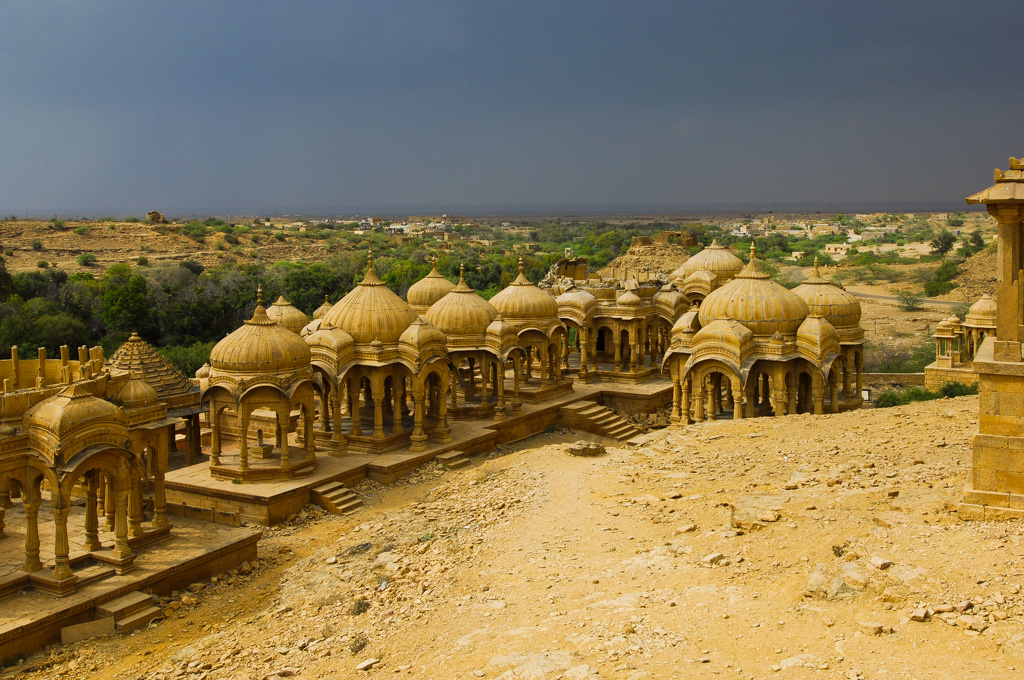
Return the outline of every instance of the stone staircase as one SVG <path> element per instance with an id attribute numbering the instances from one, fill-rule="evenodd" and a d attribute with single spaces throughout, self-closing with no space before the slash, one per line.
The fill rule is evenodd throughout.
<path id="1" fill-rule="evenodd" d="M 559 423 L 569 427 L 601 435 L 621 441 L 626 441 L 641 434 L 640 430 L 617 415 L 611 409 L 590 401 L 580 401 L 559 408 Z"/>
<path id="2" fill-rule="evenodd" d="M 463 451 L 451 451 L 439 454 L 434 459 L 444 465 L 449 469 L 457 469 L 469 464 L 470 460 L 468 456 Z"/>
<path id="3" fill-rule="evenodd" d="M 345 515 L 351 514 L 359 510 L 363 504 L 362 500 L 352 491 L 339 482 L 332 481 L 313 488 L 311 492 L 311 500 L 332 514 Z"/>
<path id="4" fill-rule="evenodd" d="M 163 610 L 154 604 L 153 598 L 149 594 L 139 591 L 133 591 L 122 596 L 107 602 L 96 607 L 96 614 L 98 618 L 110 617 L 114 618 L 114 625 L 116 630 L 126 633 L 146 626 L 152 621 L 163 616 Z"/>

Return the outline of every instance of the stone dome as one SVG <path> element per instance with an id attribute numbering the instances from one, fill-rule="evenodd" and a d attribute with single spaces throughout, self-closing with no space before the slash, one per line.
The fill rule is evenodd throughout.
<path id="1" fill-rule="evenodd" d="M 326 294 L 324 298 L 324 303 L 314 311 L 313 316 L 313 320 L 317 320 L 323 318 L 329 312 L 332 306 Z"/>
<path id="2" fill-rule="evenodd" d="M 408 304 L 419 313 L 424 313 L 434 304 L 443 298 L 456 287 L 437 270 L 435 261 L 430 272 L 423 278 L 415 283 L 408 289 L 407 296 Z"/>
<path id="3" fill-rule="evenodd" d="M 460 268 L 460 279 L 458 284 L 442 298 L 433 304 L 424 316 L 437 329 L 446 335 L 485 335 L 488 327 L 499 313 L 495 308 L 466 284 L 464 277 L 464 268 Z"/>
<path id="4" fill-rule="evenodd" d="M 127 417 L 124 411 L 114 404 L 93 395 L 89 388 L 83 383 L 73 383 L 59 393 L 40 402 L 24 413 L 23 420 L 24 429 L 28 434 L 33 448 L 46 454 L 55 461 L 62 457 L 69 458 L 86 446 L 100 444 L 107 444 L 122 448 L 126 447 L 128 438 Z"/>
<path id="5" fill-rule="evenodd" d="M 109 365 L 129 373 L 138 373 L 157 393 L 159 398 L 164 401 L 172 401 L 194 390 L 192 383 L 184 374 L 166 360 L 158 351 L 154 349 L 134 331 L 127 341 L 121 345 L 108 361 Z"/>
<path id="6" fill-rule="evenodd" d="M 552 296 L 538 288 L 525 277 L 523 261 L 520 256 L 518 277 L 507 287 L 494 296 L 490 303 L 504 318 L 512 321 L 526 319 L 553 319 L 558 317 L 558 305 Z"/>
<path id="7" fill-rule="evenodd" d="M 965 319 L 965 325 L 984 328 L 987 327 L 995 328 L 997 323 L 997 305 L 995 300 L 990 295 L 985 294 L 970 307 Z"/>
<path id="8" fill-rule="evenodd" d="M 444 346 L 446 342 L 446 335 L 431 324 L 427 318 L 421 315 L 403 332 L 399 342 L 401 345 L 405 345 L 418 352 L 432 344 Z"/>
<path id="9" fill-rule="evenodd" d="M 856 297 L 822 277 L 819 270 L 817 258 L 815 258 L 813 276 L 804 281 L 801 285 L 793 289 L 793 293 L 801 297 L 807 305 L 810 314 L 818 314 L 825 318 L 835 329 L 850 328 L 859 328 L 861 316 L 861 306 Z"/>
<path id="10" fill-rule="evenodd" d="M 372 344 L 375 339 L 388 344 L 397 343 L 403 332 L 417 319 L 418 315 L 408 304 L 386 286 L 378 277 L 374 267 L 372 252 L 368 259 L 368 268 L 365 278 L 341 300 L 333 306 L 329 313 L 324 317 L 322 326 L 330 325 L 346 331 L 357 344 Z"/>
<path id="11" fill-rule="evenodd" d="M 573 308 L 584 314 L 585 314 L 596 308 L 597 304 L 597 298 L 589 292 L 583 289 L 574 286 L 555 298 L 556 304 L 560 307 L 564 306 Z"/>
<path id="12" fill-rule="evenodd" d="M 308 324 L 310 320 L 303 312 L 292 305 L 283 297 L 283 296 L 279 296 L 278 300 L 273 303 L 266 311 L 267 316 L 294 333 L 299 334 L 304 326 Z"/>
<path id="13" fill-rule="evenodd" d="M 296 334 L 270 318 L 264 309 L 261 288 L 258 292 L 258 303 L 252 318 L 215 345 L 210 356 L 211 373 L 224 372 L 236 374 L 259 375 L 297 370 L 310 367 L 310 352 L 305 342 Z"/>
<path id="14" fill-rule="evenodd" d="M 672 279 L 685 279 L 699 271 L 706 271 L 716 275 L 720 283 L 733 279 L 742 271 L 744 264 L 741 260 L 724 247 L 717 244 L 717 240 L 713 240 L 712 244 L 689 259 L 671 275 Z"/>
<path id="15" fill-rule="evenodd" d="M 196 371 L 195 376 L 198 379 L 206 379 L 210 377 L 211 367 L 209 363 L 207 362 Z"/>
<path id="16" fill-rule="evenodd" d="M 616 299 L 616 304 L 620 306 L 629 306 L 627 307 L 639 306 L 642 302 L 641 298 L 632 291 L 626 291 Z"/>
<path id="17" fill-rule="evenodd" d="M 140 374 L 132 373 L 129 379 L 123 387 L 122 387 L 115 398 L 127 407 L 137 407 L 150 405 L 156 403 L 158 399 L 157 391 L 145 381 Z"/>
<path id="18" fill-rule="evenodd" d="M 750 262 L 733 280 L 709 294 L 699 307 L 699 317 L 702 327 L 716 320 L 734 320 L 742 324 L 759 336 L 770 336 L 777 332 L 783 335 L 794 335 L 809 312 L 808 306 L 800 296 L 770 280 L 769 275 L 761 272 L 757 268 L 752 244 Z"/>

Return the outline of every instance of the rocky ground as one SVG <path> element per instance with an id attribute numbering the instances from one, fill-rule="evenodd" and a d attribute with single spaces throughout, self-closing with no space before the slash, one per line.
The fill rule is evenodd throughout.
<path id="1" fill-rule="evenodd" d="M 961 523 L 953 512 L 970 460 L 970 438 L 976 424 L 976 396 L 834 415 L 723 421 L 651 431 L 644 446 L 632 447 L 577 433 L 541 435 L 454 472 L 430 465 L 392 488 L 365 481 L 358 489 L 368 506 L 349 518 L 312 513 L 266 533 L 257 562 L 164 600 L 166 619 L 128 637 L 109 637 L 40 652 L 0 677 L 161 679 L 410 677 L 419 678 L 671 678 L 720 676 L 750 678 L 1019 678 L 1024 667 L 1024 540 L 1019 523 Z M 578 438 L 605 445 L 603 456 L 598 448 L 573 444 Z"/>

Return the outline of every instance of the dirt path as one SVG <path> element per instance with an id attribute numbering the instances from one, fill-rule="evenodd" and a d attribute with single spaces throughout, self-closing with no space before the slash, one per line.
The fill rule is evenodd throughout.
<path id="1" fill-rule="evenodd" d="M 29 659 L 27 678 L 270 678 L 294 675 L 310 678 L 402 677 L 423 678 L 666 678 L 732 676 L 747 678 L 1018 678 L 1024 663 L 1024 543 L 1018 523 L 962 523 L 952 513 L 967 470 L 978 402 L 976 396 L 836 415 L 717 422 L 653 432 L 644 446 L 632 449 L 604 439 L 607 454 L 590 458 L 567 455 L 567 443 L 588 435 L 542 435 L 466 469 L 452 472 L 434 466 L 388 490 L 368 481 L 359 488 L 368 508 L 351 518 L 325 517 L 268 531 L 255 575 L 203 587 L 198 594 L 182 595 L 164 623 L 130 637 L 86 642 Z M 369 672 L 355 668 L 376 658 Z"/>

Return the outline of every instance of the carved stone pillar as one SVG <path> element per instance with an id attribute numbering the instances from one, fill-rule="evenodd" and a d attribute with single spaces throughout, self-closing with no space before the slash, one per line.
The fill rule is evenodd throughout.
<path id="1" fill-rule="evenodd" d="M 38 481 L 30 480 L 30 483 L 22 488 L 23 507 L 25 519 L 25 559 L 23 570 L 30 573 L 40 569 L 44 566 L 40 560 L 38 525 L 38 512 L 41 502 Z"/>
<path id="2" fill-rule="evenodd" d="M 414 411 L 414 427 L 410 438 L 412 443 L 410 447 L 410 451 L 422 451 L 427 449 L 426 442 L 428 438 L 423 429 L 423 424 L 425 404 L 425 395 L 421 392 L 413 391 Z"/>
<path id="3" fill-rule="evenodd" d="M 97 495 L 98 489 L 102 487 L 102 478 L 99 472 L 93 471 L 86 476 L 86 500 L 84 524 L 84 537 L 83 549 L 90 552 L 98 550 L 102 547 L 98 537 Z"/>

